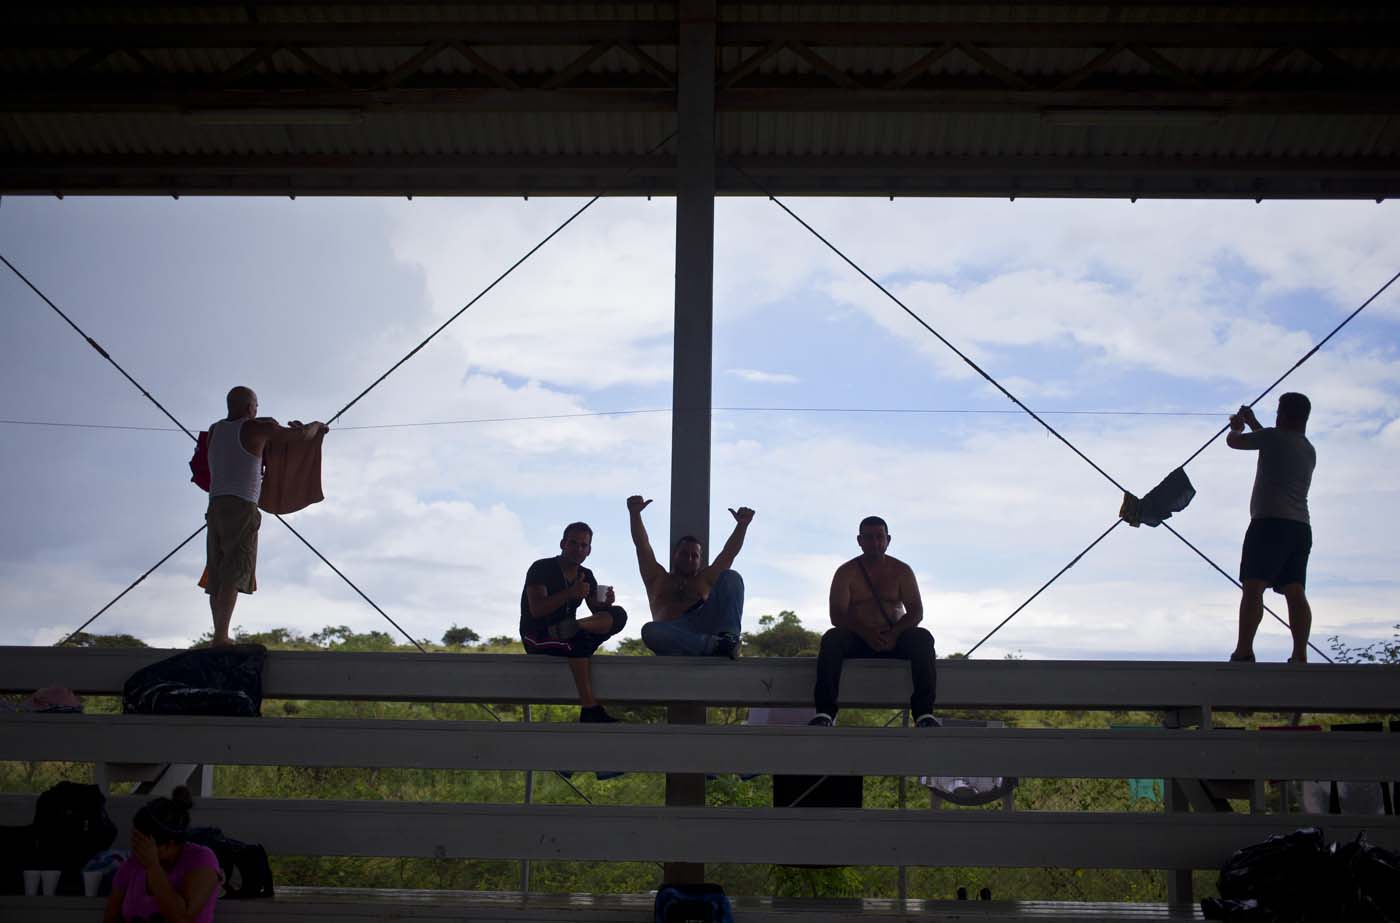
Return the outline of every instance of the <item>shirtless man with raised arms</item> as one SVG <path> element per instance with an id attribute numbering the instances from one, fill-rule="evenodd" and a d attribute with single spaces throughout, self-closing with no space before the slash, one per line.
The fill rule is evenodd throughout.
<path id="1" fill-rule="evenodd" d="M 658 564 L 640 514 L 652 501 L 635 494 L 627 499 L 633 541 L 653 620 L 642 626 L 641 637 L 648 648 L 658 655 L 726 656 L 732 659 L 738 654 L 744 592 L 743 579 L 731 569 L 755 512 L 747 506 L 728 510 L 737 522 L 733 532 L 712 564 L 703 567 L 703 549 L 696 537 L 682 536 L 673 548 L 670 572 Z"/>

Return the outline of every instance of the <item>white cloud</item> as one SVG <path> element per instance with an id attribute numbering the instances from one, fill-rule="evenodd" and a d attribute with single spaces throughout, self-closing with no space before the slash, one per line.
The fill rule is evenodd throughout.
<path id="1" fill-rule="evenodd" d="M 788 373 L 779 373 L 748 369 L 727 369 L 726 373 L 747 382 L 758 384 L 794 384 L 802 382 L 799 377 Z"/>

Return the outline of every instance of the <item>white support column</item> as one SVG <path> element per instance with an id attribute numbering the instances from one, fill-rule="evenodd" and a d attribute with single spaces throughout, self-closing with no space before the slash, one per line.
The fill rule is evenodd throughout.
<path id="1" fill-rule="evenodd" d="M 669 541 L 662 552 L 669 567 L 670 550 L 681 535 L 693 535 L 701 542 L 707 561 L 711 553 L 709 534 L 713 318 L 713 243 L 714 239 L 716 14 L 716 0 L 681 0 L 678 5 L 677 173 L 671 506 Z M 702 807 L 705 803 L 705 776 L 696 774 L 669 774 L 666 783 L 666 805 Z M 704 865 L 694 863 L 666 863 L 664 879 L 672 883 L 692 883 L 704 880 Z M 706 719 L 704 705 L 670 705 L 667 718 L 671 723 L 704 724 Z"/>

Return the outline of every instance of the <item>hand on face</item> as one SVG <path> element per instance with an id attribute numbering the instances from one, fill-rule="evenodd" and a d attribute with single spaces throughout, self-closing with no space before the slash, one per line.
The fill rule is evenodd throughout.
<path id="1" fill-rule="evenodd" d="M 133 855 L 146 870 L 154 869 L 159 863 L 158 847 L 154 839 L 138 830 L 133 829 L 131 835 L 131 845 Z"/>

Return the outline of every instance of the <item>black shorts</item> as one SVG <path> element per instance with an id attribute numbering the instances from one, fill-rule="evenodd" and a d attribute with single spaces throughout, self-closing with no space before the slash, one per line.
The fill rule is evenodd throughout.
<path id="1" fill-rule="evenodd" d="M 627 616 L 621 606 L 615 606 L 605 611 L 612 616 L 612 628 L 608 634 L 598 634 L 579 629 L 566 639 L 552 638 L 545 636 L 534 638 L 527 635 L 521 637 L 527 654 L 540 654 L 570 658 L 586 658 L 592 656 L 602 644 L 622 631 L 626 624 Z"/>
<path id="2" fill-rule="evenodd" d="M 1239 575 L 1241 582 L 1259 579 L 1278 592 L 1290 584 L 1305 585 L 1307 565 L 1312 543 L 1311 526 L 1307 523 L 1293 520 L 1273 518 L 1252 519 L 1244 540 Z"/>

